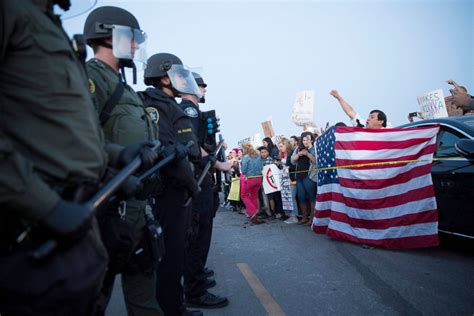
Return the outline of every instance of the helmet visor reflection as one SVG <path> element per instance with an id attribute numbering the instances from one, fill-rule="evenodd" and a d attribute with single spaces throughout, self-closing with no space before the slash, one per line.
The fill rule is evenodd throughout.
<path id="1" fill-rule="evenodd" d="M 201 98 L 202 96 L 201 92 L 196 82 L 192 73 L 187 66 L 181 65 L 173 64 L 167 72 L 168 77 L 169 77 L 174 88 L 178 91 L 184 94 L 191 94 Z"/>
<path id="2" fill-rule="evenodd" d="M 118 25 L 113 25 L 112 35 L 112 39 L 113 53 L 116 58 L 121 59 L 135 60 L 144 63 L 146 62 L 146 54 L 142 54 L 145 50 L 145 44 L 147 36 L 145 32 L 141 30 L 126 26 Z"/>

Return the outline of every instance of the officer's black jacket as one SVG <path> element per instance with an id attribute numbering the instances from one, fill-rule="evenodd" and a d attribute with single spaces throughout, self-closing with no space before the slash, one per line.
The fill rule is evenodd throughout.
<path id="1" fill-rule="evenodd" d="M 181 103 L 178 104 L 178 105 L 188 117 L 192 123 L 193 125 L 193 129 L 194 133 L 198 140 L 200 146 L 202 147 L 203 145 L 203 140 L 200 134 L 200 110 L 198 106 L 191 101 L 186 99 L 182 99 Z"/>
<path id="2" fill-rule="evenodd" d="M 139 92 L 144 102 L 145 107 L 152 107 L 158 110 L 159 115 L 158 118 L 159 136 L 161 143 L 165 146 L 178 143 L 186 144 L 190 140 L 194 141 L 194 145 L 190 151 L 190 159 L 195 161 L 200 159 L 200 150 L 196 136 L 194 131 L 194 127 L 189 118 L 178 106 L 174 98 L 169 96 L 160 90 L 153 88 L 149 88 L 145 91 Z"/>

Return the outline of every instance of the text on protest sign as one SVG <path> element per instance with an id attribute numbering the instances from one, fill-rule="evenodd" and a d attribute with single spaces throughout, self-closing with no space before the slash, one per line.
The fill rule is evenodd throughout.
<path id="1" fill-rule="evenodd" d="M 314 107 L 314 99 L 315 93 L 311 89 L 307 91 L 301 91 L 296 94 L 295 101 L 293 106 L 292 117 L 293 122 L 297 125 L 300 126 L 308 125 L 313 123 Z"/>
<path id="2" fill-rule="evenodd" d="M 448 115 L 443 93 L 442 89 L 438 89 L 433 91 L 425 93 L 424 95 L 416 97 L 424 118 L 425 119 L 429 119 L 447 117 Z"/>

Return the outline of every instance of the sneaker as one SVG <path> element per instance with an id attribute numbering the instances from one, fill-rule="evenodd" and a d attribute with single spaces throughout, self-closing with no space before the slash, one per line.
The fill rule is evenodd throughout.
<path id="1" fill-rule="evenodd" d="M 285 214 L 283 214 L 280 218 L 281 221 L 286 221 L 284 220 L 290 219 L 288 218 L 290 217 Z"/>
<path id="2" fill-rule="evenodd" d="M 289 224 L 293 224 L 298 223 L 298 221 L 297 217 L 293 216 L 291 217 L 289 217 L 286 221 L 285 219 L 284 223 Z"/>
<path id="3" fill-rule="evenodd" d="M 199 297 L 194 297 L 186 298 L 186 304 L 188 307 L 207 308 L 211 309 L 214 308 L 221 308 L 226 306 L 230 303 L 229 302 L 227 298 L 212 294 L 213 293 L 205 292 L 207 293 Z"/>
<path id="4" fill-rule="evenodd" d="M 283 216 L 279 213 L 277 213 L 275 216 L 276 219 L 279 219 Z"/>

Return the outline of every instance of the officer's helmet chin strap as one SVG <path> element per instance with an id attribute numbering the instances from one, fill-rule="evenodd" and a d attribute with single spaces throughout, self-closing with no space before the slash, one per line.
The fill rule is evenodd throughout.
<path id="1" fill-rule="evenodd" d="M 127 83 L 125 73 L 125 68 L 132 68 L 133 78 L 133 84 L 136 84 L 137 82 L 137 72 L 135 62 L 134 64 L 133 60 L 127 59 L 119 59 L 119 65 L 122 76 L 124 82 Z"/>

